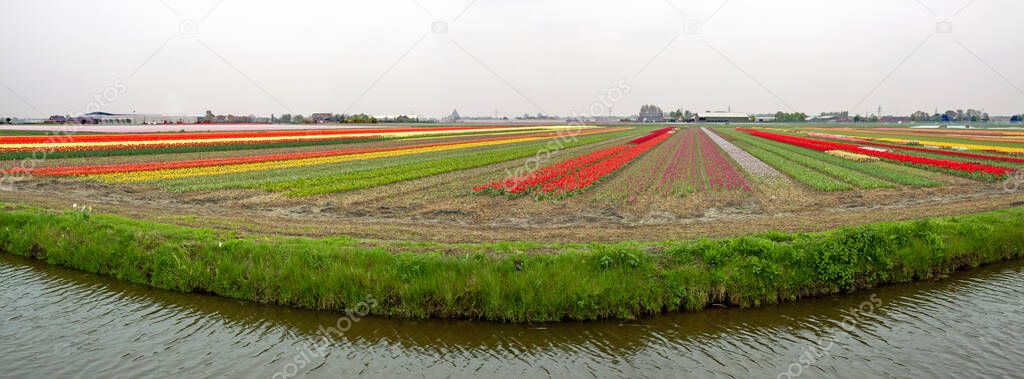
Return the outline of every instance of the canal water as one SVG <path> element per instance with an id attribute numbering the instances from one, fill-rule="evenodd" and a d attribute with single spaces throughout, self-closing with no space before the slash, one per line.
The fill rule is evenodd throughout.
<path id="1" fill-rule="evenodd" d="M 669 314 L 641 320 L 536 324 L 503 324 L 475 321 L 415 321 L 360 317 L 361 308 L 349 314 L 315 312 L 259 305 L 211 296 L 173 293 L 47 265 L 0 253 L 0 377 L 25 378 L 82 377 L 382 377 L 734 377 L 924 377 L 981 376 L 1020 377 L 1024 371 L 1024 261 L 1002 263 L 951 276 L 945 280 L 884 287 L 847 296 L 833 296 L 755 309 L 712 309 L 702 312 Z"/>

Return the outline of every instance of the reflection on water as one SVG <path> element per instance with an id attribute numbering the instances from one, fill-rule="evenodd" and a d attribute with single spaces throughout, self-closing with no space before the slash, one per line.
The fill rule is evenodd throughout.
<path id="1" fill-rule="evenodd" d="M 677 376 L 776 377 L 785 371 L 802 377 L 841 376 L 1014 376 L 1024 372 L 1024 334 L 1020 326 L 1024 316 L 1024 261 L 1004 263 L 956 275 L 943 281 L 885 287 L 848 296 L 830 297 L 756 309 L 714 309 L 703 312 L 664 315 L 639 321 L 517 325 L 472 321 L 407 321 L 363 317 L 322 349 L 318 329 L 334 326 L 343 314 L 314 312 L 259 305 L 216 297 L 173 293 L 54 267 L 7 255 L 0 256 L 0 377 L 27 377 L 184 375 L 197 376 L 263 376 L 297 373 L 317 377 L 359 376 L 378 377 L 411 376 L 439 377 L 492 376 L 504 377 Z"/>

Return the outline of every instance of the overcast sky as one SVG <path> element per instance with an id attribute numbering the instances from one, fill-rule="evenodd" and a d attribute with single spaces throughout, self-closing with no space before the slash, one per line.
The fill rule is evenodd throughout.
<path id="1" fill-rule="evenodd" d="M 437 117 L 458 109 L 462 115 L 501 115 L 591 113 L 592 104 L 614 87 L 630 89 L 613 106 L 615 114 L 635 114 L 643 103 L 654 103 L 665 109 L 726 110 L 754 113 L 797 110 L 809 113 L 838 110 L 907 114 L 919 109 L 982 108 L 993 114 L 1024 113 L 1024 2 L 1016 0 L 725 0 L 705 1 L 683 0 L 505 0 L 257 1 L 249 0 L 0 0 L 0 114 L 37 117 L 99 109 L 110 112 L 199 114 L 210 108 L 216 113 L 248 114 L 333 112 L 381 114 L 412 113 Z"/>

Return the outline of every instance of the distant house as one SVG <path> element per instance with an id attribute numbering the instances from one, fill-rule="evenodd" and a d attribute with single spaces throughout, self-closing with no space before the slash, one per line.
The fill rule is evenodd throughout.
<path id="1" fill-rule="evenodd" d="M 704 112 L 702 113 L 697 113 L 692 120 L 696 122 L 707 123 L 717 123 L 746 122 L 750 122 L 751 118 L 748 114 L 732 112 Z"/>
<path id="2" fill-rule="evenodd" d="M 331 113 L 313 113 L 311 116 L 312 120 L 317 123 L 324 123 L 329 122 L 333 119 L 333 114 Z"/>
<path id="3" fill-rule="evenodd" d="M 246 116 L 226 115 L 216 115 L 208 109 L 203 117 L 198 117 L 196 122 L 205 124 L 210 123 L 253 123 L 257 122 L 257 117 L 250 115 Z"/>
<path id="4" fill-rule="evenodd" d="M 450 123 L 459 122 L 461 118 L 461 117 L 457 111 L 458 110 L 453 110 L 453 111 L 450 116 L 446 117 L 441 120 L 444 122 L 452 122 Z"/>

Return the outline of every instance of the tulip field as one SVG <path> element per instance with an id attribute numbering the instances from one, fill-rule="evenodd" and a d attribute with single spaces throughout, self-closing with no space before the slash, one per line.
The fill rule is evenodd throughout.
<path id="1" fill-rule="evenodd" d="M 201 147 L 218 145 L 278 143 L 305 141 L 352 140 L 375 138 L 395 138 L 422 137 L 457 134 L 468 134 L 484 132 L 528 132 L 540 130 L 557 130 L 561 127 L 539 126 L 523 128 L 499 127 L 441 127 L 389 129 L 317 130 L 295 131 L 223 132 L 212 133 L 206 132 L 195 133 L 109 134 L 74 135 L 56 136 L 35 135 L 31 136 L 0 136 L 0 152 L 27 152 L 40 149 L 56 151 L 107 150 L 182 146 Z"/>
<path id="2" fill-rule="evenodd" d="M 793 212 L 837 203 L 870 208 L 925 196 L 945 196 L 945 192 L 1000 191 L 1004 183 L 1021 177 L 1024 166 L 1024 132 L 988 130 L 915 130 L 903 128 L 827 128 L 818 126 L 636 125 L 603 125 L 443 126 L 264 131 L 110 134 L 51 136 L 35 134 L 0 136 L 0 168 L 5 178 L 45 199 L 72 196 L 102 198 L 112 192 L 136 210 L 164 204 L 202 204 L 223 213 L 288 211 L 302 216 L 331 214 L 332 220 L 365 217 L 373 220 L 398 218 L 464 225 L 511 220 L 517 223 L 543 215 L 549 222 L 570 225 L 585 220 L 656 222 L 700 214 L 712 208 L 757 215 L 769 208 Z"/>
<path id="3" fill-rule="evenodd" d="M 652 129 L 574 126 L 573 147 L 617 137 L 633 136 L 605 148 L 554 162 L 517 176 L 498 178 L 468 186 L 471 192 L 553 199 L 568 197 L 615 178 L 601 196 L 633 200 L 644 194 L 676 196 L 705 191 L 752 191 L 760 183 L 801 183 L 821 192 L 880 188 L 937 186 L 942 183 L 920 171 L 933 171 L 985 181 L 997 181 L 1024 167 L 1024 157 L 1017 153 L 1020 148 L 1004 143 L 981 145 L 984 141 L 1015 142 L 1022 137 L 1009 131 L 968 134 L 954 132 L 912 131 L 908 135 L 922 138 L 909 143 L 894 130 L 809 129 L 666 127 Z M 250 188 L 301 196 L 349 191 L 524 158 L 553 139 L 561 138 L 569 126 L 449 126 L 443 127 L 183 133 L 102 134 L 71 136 L 0 136 L 0 154 L 78 153 L 76 164 L 35 167 L 8 167 L 6 175 L 79 177 L 109 183 L 148 183 L 173 191 Z M 150 162 L 103 164 L 87 164 L 92 153 L 132 156 L 142 151 L 169 157 Z M 182 152 L 203 153 L 225 152 L 227 146 L 254 153 L 203 159 L 173 159 Z M 280 152 L 298 143 L 325 147 L 301 152 Z M 330 148 L 339 143 L 360 145 L 352 148 Z M 383 165 L 359 164 L 355 162 L 389 162 Z M 957 144 L 949 141 L 959 138 L 970 143 Z M 401 141 L 400 146 L 390 146 L 387 141 Z"/>

